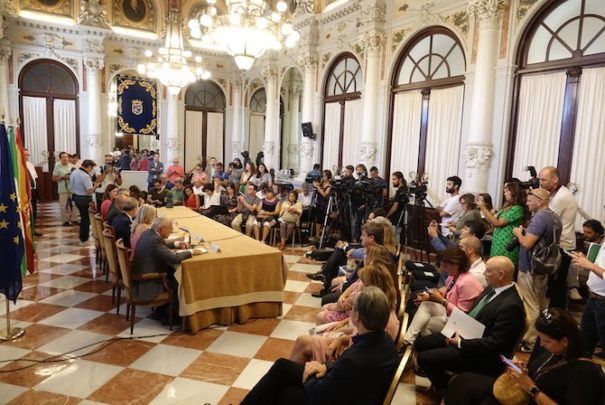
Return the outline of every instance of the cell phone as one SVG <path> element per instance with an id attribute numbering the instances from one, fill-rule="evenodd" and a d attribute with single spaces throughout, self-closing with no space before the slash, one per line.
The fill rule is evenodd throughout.
<path id="1" fill-rule="evenodd" d="M 431 289 L 429 287 L 425 287 L 424 290 L 426 292 L 430 294 L 431 293 Z"/>
<path id="2" fill-rule="evenodd" d="M 518 373 L 522 373 L 522 370 L 510 359 L 509 359 L 502 355 L 500 355 L 500 357 L 504 364 L 505 364 L 509 367 L 514 371 Z"/>
<path id="3" fill-rule="evenodd" d="M 571 257 L 575 257 L 572 255 L 572 252 L 567 251 L 564 249 L 563 248 L 563 252 L 567 255 Z"/>

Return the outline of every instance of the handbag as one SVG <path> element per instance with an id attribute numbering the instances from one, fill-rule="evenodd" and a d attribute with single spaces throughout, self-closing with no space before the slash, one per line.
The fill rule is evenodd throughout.
<path id="1" fill-rule="evenodd" d="M 537 275 L 545 275 L 549 276 L 555 274 L 559 268 L 561 263 L 561 253 L 557 242 L 556 233 L 556 221 L 552 212 L 553 220 L 553 235 L 552 242 L 548 245 L 544 242 L 543 237 L 538 243 L 532 255 L 531 262 L 531 271 Z"/>
<path id="2" fill-rule="evenodd" d="M 493 386 L 493 395 L 501 405 L 524 405 L 529 403 L 530 398 L 530 394 L 521 388 L 521 387 L 513 378 L 509 373 L 505 372 L 498 377 Z"/>

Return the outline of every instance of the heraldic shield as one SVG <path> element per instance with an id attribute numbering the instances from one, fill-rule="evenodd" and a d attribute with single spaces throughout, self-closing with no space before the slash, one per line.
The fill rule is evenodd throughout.
<path id="1" fill-rule="evenodd" d="M 142 135 L 157 135 L 158 130 L 157 125 L 157 84 L 153 81 L 125 76 L 118 75 L 117 78 L 117 102 L 118 106 L 117 123 L 117 131 L 125 134 Z"/>

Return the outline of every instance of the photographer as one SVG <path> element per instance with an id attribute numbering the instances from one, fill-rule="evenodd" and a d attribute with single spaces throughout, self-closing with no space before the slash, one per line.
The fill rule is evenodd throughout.
<path id="1" fill-rule="evenodd" d="M 72 191 L 70 181 L 70 174 L 74 169 L 69 160 L 69 155 L 65 152 L 61 152 L 59 155 L 60 163 L 54 166 L 52 177 L 52 181 L 57 183 L 57 187 L 61 212 L 61 221 L 64 227 L 72 224 L 72 215 L 73 213 L 70 202 Z"/>
<path id="2" fill-rule="evenodd" d="M 408 199 L 407 195 L 408 191 L 407 184 L 404 177 L 403 173 L 399 171 L 395 171 L 392 175 L 391 179 L 393 188 L 397 189 L 394 196 L 390 202 L 390 206 L 389 210 L 387 214 L 387 218 L 396 226 L 401 226 L 400 221 L 402 217 L 402 213 L 405 209 Z"/>
<path id="3" fill-rule="evenodd" d="M 520 226 L 513 229 L 513 235 L 518 239 L 520 246 L 519 253 L 517 286 L 521 295 L 524 299 L 525 305 L 530 323 L 530 327 L 523 338 L 523 344 L 520 350 L 525 353 L 532 352 L 537 336 L 536 331 L 533 326 L 539 313 L 548 308 L 549 299 L 546 294 L 547 288 L 548 276 L 535 274 L 531 266 L 534 249 L 539 246 L 539 242 L 543 241 L 545 247 L 552 243 L 553 233 L 553 226 L 558 243 L 561 233 L 562 226 L 559 216 L 548 208 L 549 206 L 550 195 L 548 191 L 542 188 L 529 190 L 527 198 L 527 205 L 533 216 L 526 230 Z"/>
<path id="4" fill-rule="evenodd" d="M 355 168 L 357 179 L 355 186 L 351 193 L 351 204 L 353 219 L 353 241 L 357 241 L 360 239 L 361 231 L 361 226 L 366 212 L 364 183 L 368 181 L 366 165 L 358 164 Z"/>
<path id="5" fill-rule="evenodd" d="M 315 238 L 309 238 L 309 241 L 312 242 L 320 240 L 322 227 L 327 211 L 331 189 L 331 185 L 330 181 L 332 178 L 332 172 L 329 170 L 324 170 L 321 183 L 316 180 L 312 183 L 317 193 L 315 204 L 311 212 L 312 219 L 315 223 Z"/>
<path id="6" fill-rule="evenodd" d="M 384 179 L 379 176 L 378 168 L 374 166 L 370 168 L 370 180 L 373 187 L 374 193 L 374 201 L 372 201 L 372 209 L 378 207 L 384 206 L 384 201 L 388 196 L 388 187 L 387 183 Z"/>
<path id="7" fill-rule="evenodd" d="M 118 166 L 114 164 L 114 160 L 112 154 L 107 154 L 105 157 L 104 166 L 98 168 L 99 170 L 94 174 L 93 180 L 100 183 L 100 187 L 96 190 L 95 197 L 97 209 L 99 213 L 105 191 L 107 185 L 112 184 L 119 186 L 122 185 L 121 170 Z"/>

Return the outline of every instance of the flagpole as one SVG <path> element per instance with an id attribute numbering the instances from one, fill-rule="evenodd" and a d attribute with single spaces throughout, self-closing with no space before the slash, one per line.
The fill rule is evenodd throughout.
<path id="1" fill-rule="evenodd" d="M 10 316 L 9 305 L 10 307 L 9 299 L 5 297 L 6 307 L 6 334 L 0 336 L 0 341 L 11 341 L 21 337 L 25 334 L 25 330 L 21 328 L 17 327 L 11 329 L 10 322 Z"/>

